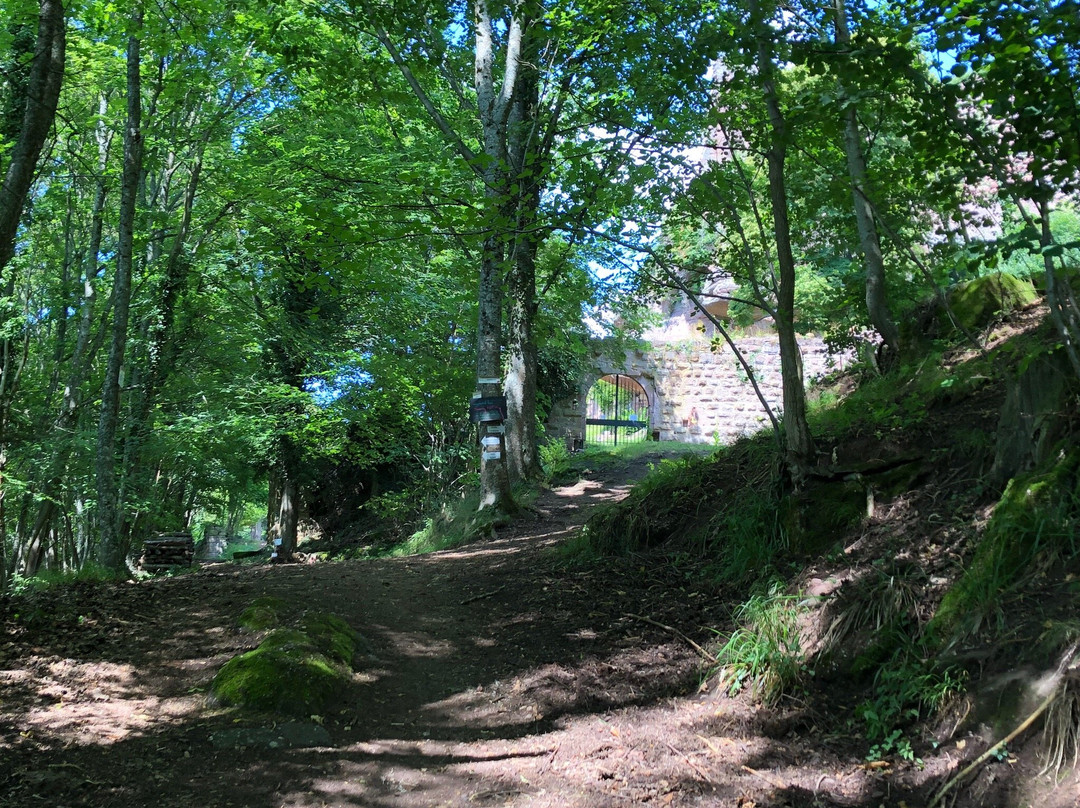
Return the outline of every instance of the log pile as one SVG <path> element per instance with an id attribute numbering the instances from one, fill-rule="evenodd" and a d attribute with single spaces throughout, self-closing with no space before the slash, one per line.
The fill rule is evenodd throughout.
<path id="1" fill-rule="evenodd" d="M 146 540 L 144 544 L 144 553 L 140 563 L 142 569 L 149 572 L 163 571 L 175 566 L 188 566 L 192 564 L 194 555 L 194 541 L 190 533 L 167 533 L 160 534 L 155 538 Z"/>

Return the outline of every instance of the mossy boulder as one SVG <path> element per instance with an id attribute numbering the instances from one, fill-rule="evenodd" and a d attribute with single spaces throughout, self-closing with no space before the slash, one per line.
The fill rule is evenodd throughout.
<path id="1" fill-rule="evenodd" d="M 269 634 L 257 648 L 232 659 L 222 667 L 211 685 L 211 698 L 220 705 L 244 707 L 256 710 L 302 716 L 323 713 L 351 678 L 349 669 L 326 656 L 309 636 L 295 629 L 277 629 Z"/>
<path id="2" fill-rule="evenodd" d="M 365 640 L 348 623 L 338 616 L 329 613 L 315 612 L 305 614 L 300 622 L 301 629 L 320 652 L 335 661 L 351 667 L 355 656 L 361 650 L 367 650 Z"/>
<path id="3" fill-rule="evenodd" d="M 284 600 L 270 596 L 264 596 L 255 599 L 244 611 L 238 619 L 238 623 L 243 627 L 253 631 L 264 631 L 278 626 L 281 622 L 282 615 L 287 613 L 288 606 Z"/>
<path id="4" fill-rule="evenodd" d="M 995 273 L 960 284 L 950 291 L 948 298 L 949 309 L 959 324 L 969 331 L 977 331 L 985 328 L 1001 316 L 1035 302 L 1039 296 L 1030 281 L 1004 273 Z M 948 312 L 938 311 L 939 325 L 947 332 L 953 326 Z"/>

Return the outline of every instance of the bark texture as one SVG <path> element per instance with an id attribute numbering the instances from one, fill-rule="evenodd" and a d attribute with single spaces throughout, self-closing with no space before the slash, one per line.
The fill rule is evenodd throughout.
<path id="1" fill-rule="evenodd" d="M 508 127 L 508 154 L 514 182 L 519 190 L 516 200 L 513 253 L 508 270 L 508 367 L 504 386 L 508 404 L 506 447 L 509 477 L 513 482 L 539 478 L 543 474 L 539 458 L 536 409 L 538 358 L 533 328 L 538 309 L 536 281 L 536 259 L 544 237 L 537 227 L 537 216 L 540 204 L 540 178 L 545 175 L 544 156 L 537 152 L 537 113 L 539 101 L 538 49 L 533 34 L 536 30 L 532 20 L 527 18 L 524 25 L 523 58 Z"/>
<path id="2" fill-rule="evenodd" d="M 0 188 L 0 289 L 5 298 L 11 298 L 15 289 L 14 275 L 5 271 L 14 255 L 17 231 L 34 177 L 39 157 L 54 120 L 63 77 L 66 54 L 66 24 L 62 0 L 40 0 L 38 7 L 38 24 L 29 71 L 22 86 L 24 99 L 21 121 L 8 156 L 8 162 Z M 17 388 L 17 378 L 25 361 L 25 342 L 23 353 L 12 336 L 5 336 L 0 342 L 0 524 L 4 520 L 4 508 L 7 428 L 8 416 Z M 0 525 L 0 593 L 6 588 L 8 562 L 4 555 L 6 544 L 5 525 Z M 0 314 L 0 326 L 5 322 Z"/>

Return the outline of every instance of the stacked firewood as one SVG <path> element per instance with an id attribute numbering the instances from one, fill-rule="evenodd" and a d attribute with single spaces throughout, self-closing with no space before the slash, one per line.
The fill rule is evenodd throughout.
<path id="1" fill-rule="evenodd" d="M 175 566 L 188 566 L 192 564 L 194 553 L 194 542 L 191 533 L 166 533 L 159 535 L 155 538 L 146 540 L 144 544 L 144 553 L 140 563 L 142 569 L 149 572 L 163 571 Z"/>

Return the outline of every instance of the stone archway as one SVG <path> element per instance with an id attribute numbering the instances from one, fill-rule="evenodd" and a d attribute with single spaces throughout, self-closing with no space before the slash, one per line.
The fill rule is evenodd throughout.
<path id="1" fill-rule="evenodd" d="M 699 334 L 697 338 L 674 343 L 644 344 L 619 353 L 597 342 L 576 395 L 554 402 L 547 422 L 547 440 L 566 440 L 569 446 L 583 445 L 586 435 L 586 409 L 588 392 L 599 378 L 616 374 L 634 379 L 648 393 L 649 407 L 647 436 L 666 441 L 727 444 L 742 436 L 768 426 L 767 418 L 742 367 L 727 346 L 714 344 Z M 774 334 L 753 332 L 739 338 L 740 349 L 751 364 L 764 394 L 778 413 L 782 399 L 782 383 L 777 340 Z M 821 339 L 806 336 L 800 340 L 806 377 L 810 379 L 828 370 L 833 359 Z"/>
<path id="2" fill-rule="evenodd" d="M 585 420 L 584 445 L 614 445 L 642 442 L 650 438 L 650 423 L 651 401 L 648 391 L 635 377 L 616 373 L 602 375 L 590 387 L 585 398 Z"/>

